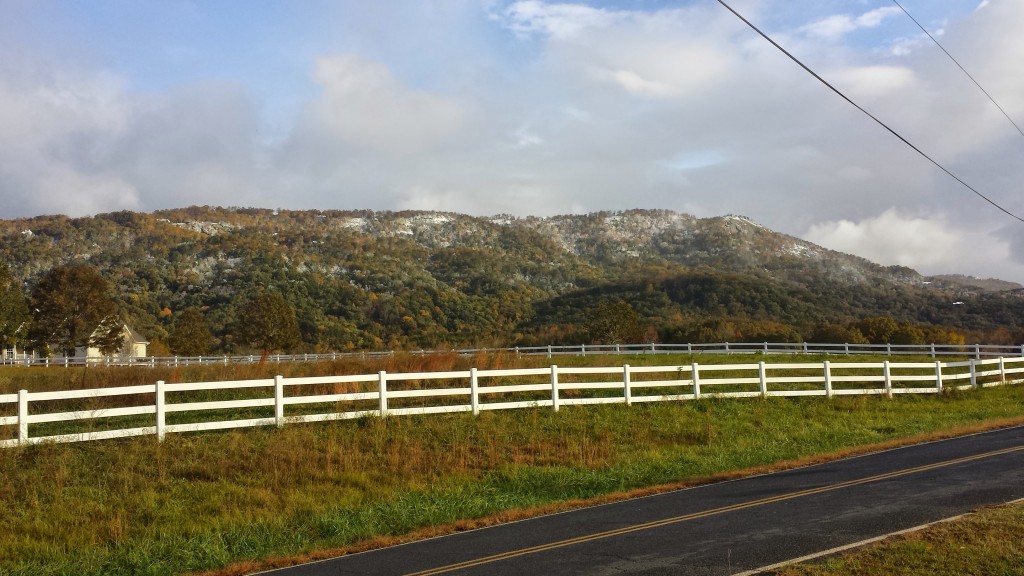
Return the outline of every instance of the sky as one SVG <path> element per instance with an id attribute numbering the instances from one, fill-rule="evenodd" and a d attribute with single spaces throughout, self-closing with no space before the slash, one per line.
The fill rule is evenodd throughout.
<path id="1" fill-rule="evenodd" d="M 1024 225 L 983 201 L 811 77 L 714 0 L 549 2 L 538 0 L 80 0 L 0 0 L 0 219 L 60 213 L 72 216 L 202 205 L 305 209 L 441 210 L 476 215 L 550 215 L 636 208 L 668 209 L 704 217 L 738 213 L 770 228 L 888 265 L 907 265 L 927 274 L 958 273 L 1024 282 Z M 1024 216 L 1024 138 L 982 92 L 889 0 L 732 0 L 730 4 L 844 93 L 966 182 L 1013 213 Z M 944 45 L 1019 125 L 1024 124 L 1024 3 L 1017 0 L 901 0 L 901 4 Z"/>

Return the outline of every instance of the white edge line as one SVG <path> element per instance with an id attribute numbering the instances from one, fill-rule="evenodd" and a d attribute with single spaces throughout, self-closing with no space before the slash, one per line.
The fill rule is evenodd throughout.
<path id="1" fill-rule="evenodd" d="M 827 556 L 838 554 L 853 549 L 862 547 L 898 536 L 916 532 L 941 524 L 956 521 L 974 515 L 976 511 L 965 513 L 878 536 L 822 551 L 817 552 L 739 573 L 732 574 L 732 576 L 754 576 L 795 564 L 801 563 Z M 1018 504 L 1024 502 L 1024 498 L 1003 503 L 1002 506 Z"/>

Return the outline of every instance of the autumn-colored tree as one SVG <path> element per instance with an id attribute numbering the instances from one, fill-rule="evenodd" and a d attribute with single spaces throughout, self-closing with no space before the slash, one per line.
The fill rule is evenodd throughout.
<path id="1" fill-rule="evenodd" d="M 75 347 L 88 345 L 91 336 L 103 320 L 116 312 L 109 283 L 92 267 L 85 265 L 55 267 L 40 278 L 30 297 L 30 307 L 33 317 L 29 338 L 31 346 L 39 352 L 47 353 L 50 345 L 68 356 L 74 355 Z"/>
<path id="2" fill-rule="evenodd" d="M 839 324 L 823 323 L 818 323 L 811 331 L 807 339 L 808 342 L 817 343 L 843 343 L 858 344 L 869 343 L 864 336 L 855 326 L 847 326 Z"/>
<path id="3" fill-rule="evenodd" d="M 301 343 L 301 336 L 294 310 L 279 292 L 259 291 L 249 296 L 241 305 L 236 333 L 239 341 L 250 345 L 262 351 L 261 364 L 274 351 L 287 350 Z"/>
<path id="4" fill-rule="evenodd" d="M 901 345 L 919 345 L 925 343 L 925 333 L 921 328 L 907 322 L 898 324 L 896 329 L 892 334 L 889 343 Z"/>
<path id="5" fill-rule="evenodd" d="M 201 310 L 196 307 L 190 307 L 177 315 L 170 333 L 168 342 L 171 350 L 174 354 L 184 356 L 201 356 L 209 354 L 215 340 Z"/>
<path id="6" fill-rule="evenodd" d="M 871 317 L 862 319 L 856 326 L 863 335 L 871 344 L 883 344 L 890 343 L 893 335 L 898 330 L 898 325 L 891 316 L 882 316 L 878 317 Z"/>

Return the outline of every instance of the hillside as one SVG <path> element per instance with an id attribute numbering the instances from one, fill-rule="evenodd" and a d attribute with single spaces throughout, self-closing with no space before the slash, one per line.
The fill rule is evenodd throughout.
<path id="1" fill-rule="evenodd" d="M 119 308 L 130 323 L 152 339 L 164 341 L 178 311 L 200 306 L 219 341 L 218 351 L 239 351 L 231 333 L 240 297 L 258 286 L 279 289 L 296 310 L 306 351 L 576 341 L 588 338 L 583 328 L 598 302 L 618 298 L 630 303 L 641 323 L 663 340 L 805 338 L 817 323 L 847 323 L 868 316 L 892 315 L 896 320 L 968 330 L 1013 332 L 1024 324 L 1024 291 L 1015 285 L 987 283 L 988 289 L 965 290 L 963 282 L 929 280 L 904 267 L 886 267 L 769 230 L 740 215 L 700 219 L 675 212 L 638 210 L 545 218 L 479 217 L 435 212 L 294 211 L 236 208 L 192 207 L 151 213 L 118 212 L 83 218 L 52 216 L 0 221 L 0 256 L 29 292 L 40 275 L 58 264 L 89 263 L 115 285 Z M 992 286 L 1017 289 L 992 291 Z"/>

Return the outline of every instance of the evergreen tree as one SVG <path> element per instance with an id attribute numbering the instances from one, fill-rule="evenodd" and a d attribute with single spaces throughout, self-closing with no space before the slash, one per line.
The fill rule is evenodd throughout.
<path id="1" fill-rule="evenodd" d="M 76 347 L 88 345 L 92 334 L 104 319 L 116 313 L 115 305 L 112 299 L 110 286 L 93 267 L 86 265 L 54 267 L 41 278 L 33 290 L 30 299 L 30 306 L 33 316 L 29 337 L 31 347 L 45 354 L 51 345 L 67 356 L 73 356 Z"/>
<path id="2" fill-rule="evenodd" d="M 175 355 L 190 356 L 199 356 L 208 355 L 213 345 L 215 340 L 200 309 L 196 307 L 190 307 L 182 312 L 175 320 L 169 338 L 170 349 Z"/>
<path id="3" fill-rule="evenodd" d="M 258 291 L 250 296 L 243 302 L 238 317 L 237 335 L 239 340 L 262 351 L 261 363 L 274 351 L 291 349 L 302 341 L 294 310 L 279 292 Z"/>
<path id="4" fill-rule="evenodd" d="M 601 302 L 591 311 L 587 324 L 587 332 L 591 343 L 600 344 L 631 343 L 639 342 L 643 334 L 638 315 L 630 304 L 620 299 L 609 299 Z"/>

